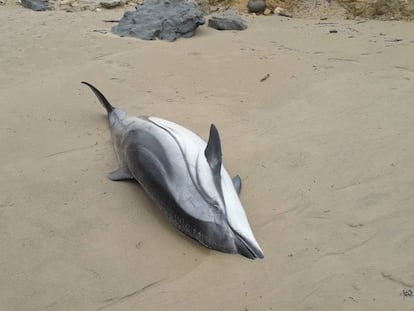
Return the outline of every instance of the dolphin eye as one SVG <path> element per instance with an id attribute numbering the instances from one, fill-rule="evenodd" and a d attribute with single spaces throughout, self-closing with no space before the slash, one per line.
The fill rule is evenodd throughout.
<path id="1" fill-rule="evenodd" d="M 214 210 L 219 211 L 221 210 L 220 206 L 218 202 L 214 201 L 211 205 L 214 209 Z"/>

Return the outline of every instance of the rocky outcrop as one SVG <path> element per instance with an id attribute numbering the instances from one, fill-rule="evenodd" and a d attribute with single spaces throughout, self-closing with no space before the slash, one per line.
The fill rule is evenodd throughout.
<path id="1" fill-rule="evenodd" d="M 414 0 L 265 0 L 267 9 L 274 10 L 277 6 L 293 12 L 298 12 L 294 16 L 315 17 L 314 11 L 321 11 L 321 9 L 328 11 L 330 6 L 334 10 L 340 10 L 338 4 L 345 9 L 348 16 L 352 18 L 358 16 L 368 18 L 391 19 L 414 19 Z"/>
<path id="2" fill-rule="evenodd" d="M 301 2 L 298 0 L 265 0 L 266 8 L 267 8 L 272 11 L 277 8 L 279 7 L 285 9 L 290 10 L 297 6 L 298 2 Z"/>
<path id="3" fill-rule="evenodd" d="M 148 1 L 137 7 L 136 11 L 125 13 L 118 25 L 112 28 L 112 32 L 118 35 L 123 36 L 136 37 L 145 40 L 152 40 L 156 38 L 168 41 L 173 41 L 180 37 L 188 38 L 193 36 L 198 26 L 205 23 L 204 17 L 199 9 L 195 5 L 179 0 L 154 0 Z"/>
<path id="4" fill-rule="evenodd" d="M 338 2 L 344 6 L 352 16 L 359 16 L 369 18 L 392 19 L 414 19 L 414 0 L 338 0 Z"/>
<path id="5" fill-rule="evenodd" d="M 110 9 L 122 7 L 129 5 L 134 5 L 136 0 L 48 0 L 48 10 L 63 10 L 69 12 L 75 12 L 88 10 L 93 11 L 101 9 Z"/>
<path id="6" fill-rule="evenodd" d="M 254 12 L 258 13 L 275 12 L 275 9 L 282 9 L 296 17 L 313 18 L 317 18 L 322 16 L 329 17 L 341 18 L 346 16 L 350 18 L 358 17 L 382 19 L 386 20 L 393 19 L 397 19 L 414 20 L 414 0 L 190 0 L 186 1 L 192 2 L 206 15 L 210 13 L 211 5 L 226 6 L 233 6 L 242 10 Z M 62 10 L 71 11 L 94 10 L 98 8 L 112 8 L 121 6 L 134 5 L 144 0 L 0 0 L 0 5 L 9 2 L 16 2 L 20 3 L 24 6 L 33 10 Z M 263 1 L 265 4 L 265 10 L 263 7 L 257 8 L 258 5 L 262 6 Z M 152 0 L 145 0 L 145 2 Z"/>

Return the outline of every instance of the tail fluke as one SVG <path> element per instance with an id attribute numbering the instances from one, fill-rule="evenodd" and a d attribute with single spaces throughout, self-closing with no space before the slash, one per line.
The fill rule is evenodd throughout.
<path id="1" fill-rule="evenodd" d="M 90 87 L 91 89 L 95 94 L 102 105 L 103 105 L 107 112 L 109 114 L 114 108 L 100 91 L 95 87 L 87 82 L 80 82 Z"/>

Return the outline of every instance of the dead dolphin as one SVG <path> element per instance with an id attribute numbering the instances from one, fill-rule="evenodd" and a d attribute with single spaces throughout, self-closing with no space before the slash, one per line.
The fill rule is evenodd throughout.
<path id="1" fill-rule="evenodd" d="M 237 176 L 232 180 L 222 164 L 221 144 L 218 131 L 215 126 L 211 124 L 209 140 L 207 144 L 197 135 L 184 127 L 169 121 L 154 117 L 134 117 L 119 109 L 113 107 L 99 90 L 87 82 L 82 82 L 91 88 L 107 111 L 113 144 L 119 167 L 116 171 L 109 173 L 108 178 L 113 181 L 130 180 L 135 179 L 152 199 L 171 223 L 182 232 L 206 247 L 212 249 L 227 253 L 238 253 L 251 259 L 265 257 L 253 234 L 238 196 L 241 186 L 241 179 Z"/>

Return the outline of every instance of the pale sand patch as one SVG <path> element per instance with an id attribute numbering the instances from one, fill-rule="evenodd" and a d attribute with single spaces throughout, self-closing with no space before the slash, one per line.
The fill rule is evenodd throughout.
<path id="1" fill-rule="evenodd" d="M 414 310 L 414 298 L 402 298 L 403 288 L 414 287 L 413 191 L 414 185 L 414 46 L 411 23 L 397 22 L 327 21 L 335 24 L 319 24 L 318 20 L 285 19 L 278 16 L 249 18 L 249 28 L 242 32 L 220 32 L 201 26 L 196 37 L 171 43 L 120 38 L 93 30 L 109 30 L 112 25 L 101 20 L 121 18 L 123 10 L 94 13 L 34 12 L 17 7 L 1 7 L 0 12 L 0 129 L 1 133 L 0 200 L 0 305 L 2 310 L 362 310 Z M 183 236 L 167 224 L 141 189 L 135 184 L 108 182 L 105 174 L 116 167 L 104 111 L 88 88 L 80 84 L 84 79 L 98 86 L 113 104 L 137 115 L 154 115 L 178 122 L 206 138 L 210 123 L 214 122 L 221 132 L 225 164 L 231 173 L 240 175 L 244 182 L 241 198 L 256 236 L 265 253 L 265 259 L 255 261 L 207 250 Z"/>

